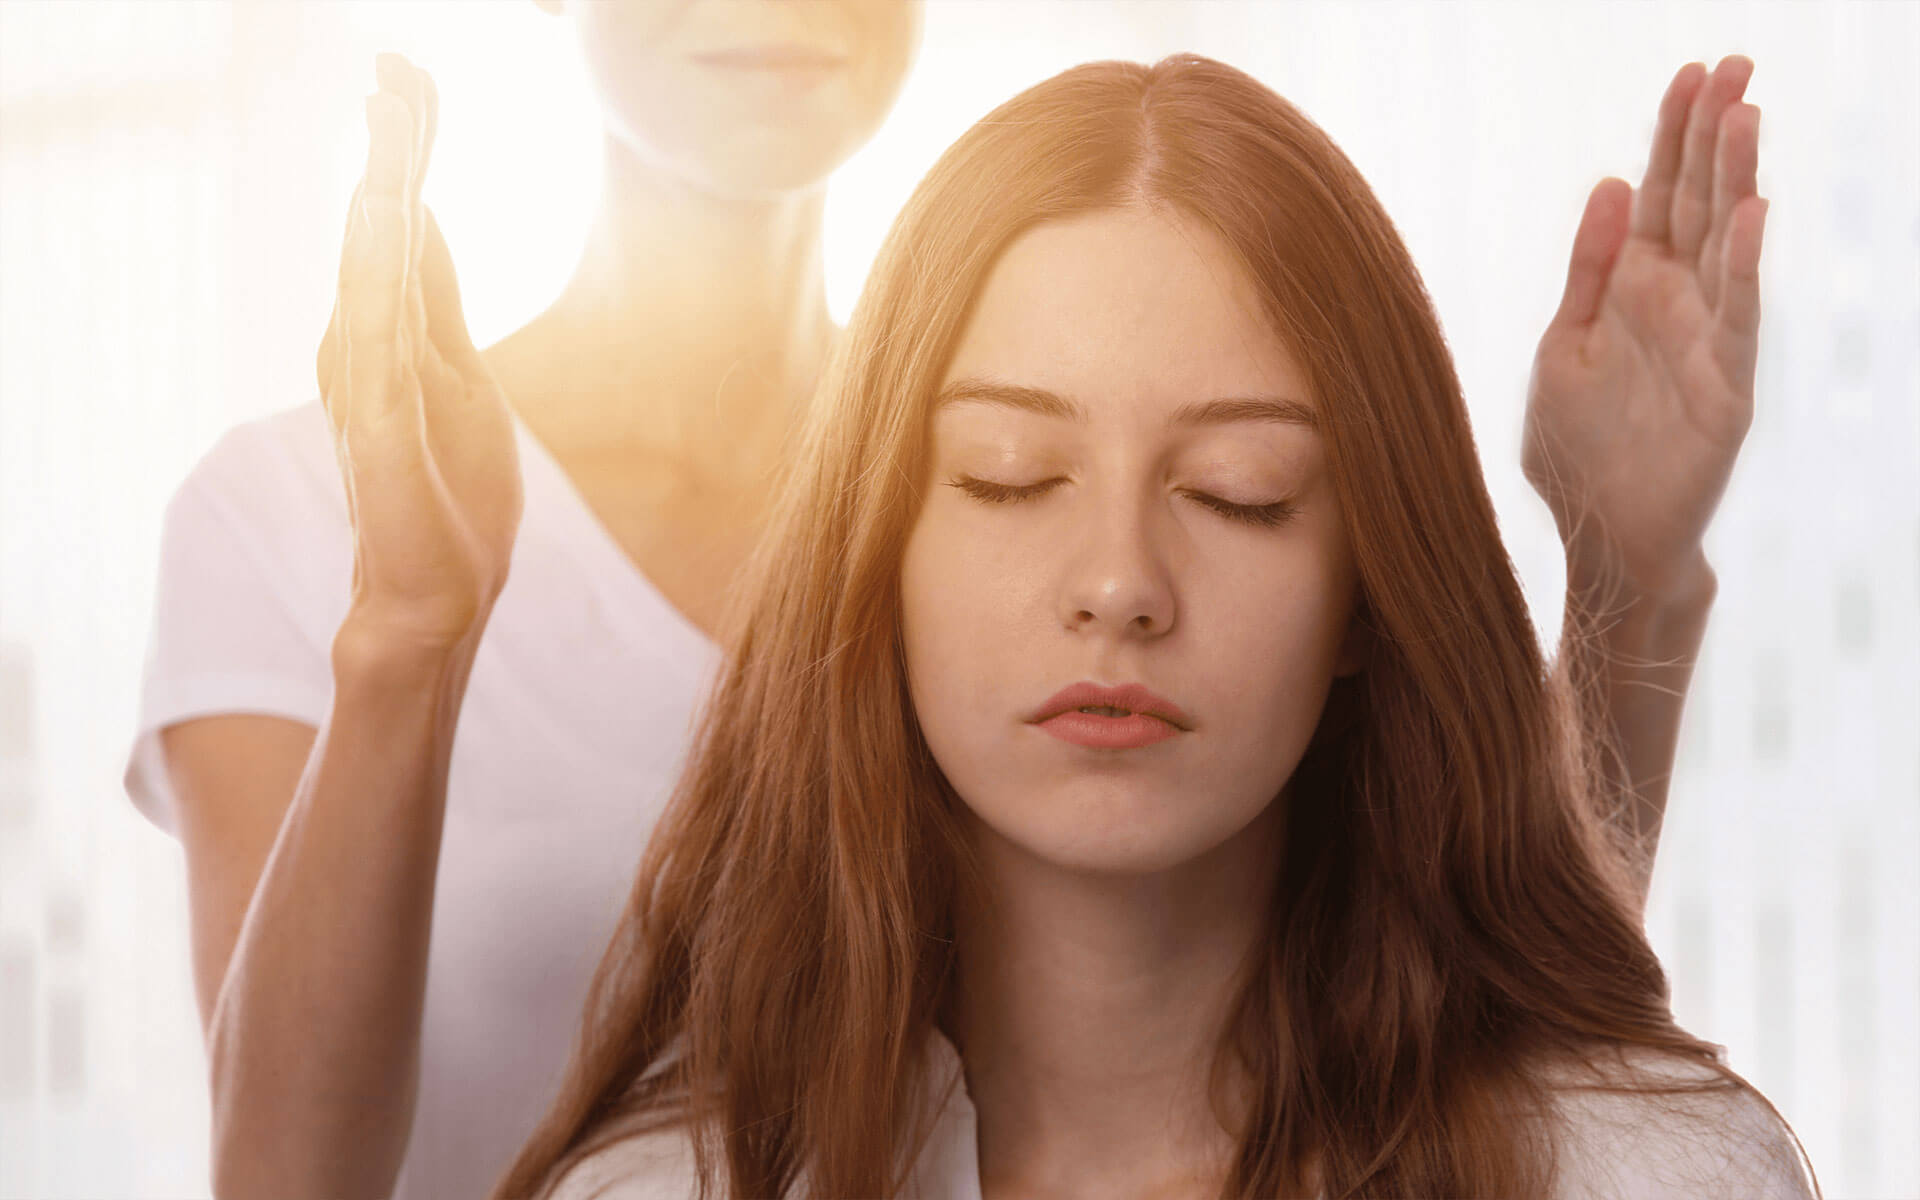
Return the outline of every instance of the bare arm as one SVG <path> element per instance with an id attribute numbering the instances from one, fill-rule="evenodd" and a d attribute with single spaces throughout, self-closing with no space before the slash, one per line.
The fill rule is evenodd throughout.
<path id="1" fill-rule="evenodd" d="M 216 1194 L 223 1196 L 382 1196 L 390 1192 L 405 1151 L 415 1097 L 428 942 L 449 756 L 470 655 L 391 651 L 386 643 L 344 628 L 334 647 L 336 700 L 284 805 L 271 802 L 306 726 L 259 717 L 209 718 L 164 733 L 181 812 L 193 894 L 195 965 L 210 1056 Z M 260 836 L 261 811 L 283 814 L 270 842 Z M 269 767 L 253 780 L 241 774 L 248 765 Z"/>
<path id="2" fill-rule="evenodd" d="M 434 124 L 434 92 L 426 77 L 395 56 L 383 56 L 379 91 L 368 100 L 369 156 L 343 248 L 338 296 L 316 367 L 353 527 L 352 603 L 332 645 L 334 704 L 321 730 L 261 717 L 205 718 L 163 734 L 181 803 L 193 898 L 196 972 L 212 1067 L 215 1190 L 223 1197 L 378 1197 L 390 1193 L 407 1146 L 416 1095 L 427 956 L 450 756 L 468 676 L 492 605 L 504 585 L 523 502 L 510 411 L 467 336 L 448 253 L 419 195 Z"/>
<path id="3" fill-rule="evenodd" d="M 1697 573 L 1671 594 L 1614 601 L 1593 636 L 1585 636 L 1572 615 L 1584 604 L 1595 604 L 1597 589 L 1570 584 L 1567 620 L 1554 670 L 1560 677 L 1588 681 L 1598 712 L 1592 715 L 1611 741 L 1602 759 L 1607 793 L 1622 800 L 1616 819 L 1629 846 L 1628 862 L 1641 904 L 1646 900 L 1664 816 L 1686 697 L 1718 585 L 1711 569 L 1702 559 Z"/>

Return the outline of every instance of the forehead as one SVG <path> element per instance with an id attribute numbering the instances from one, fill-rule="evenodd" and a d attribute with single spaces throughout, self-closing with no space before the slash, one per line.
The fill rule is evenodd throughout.
<path id="1" fill-rule="evenodd" d="M 1275 393 L 1309 399 L 1306 374 L 1276 336 L 1247 272 L 1217 233 L 1172 211 L 1127 206 L 1036 225 L 1009 245 L 988 276 L 946 374 L 946 382 L 977 377 L 1060 392 L 1091 406 L 1114 403 L 1170 408 L 1204 397 Z"/>

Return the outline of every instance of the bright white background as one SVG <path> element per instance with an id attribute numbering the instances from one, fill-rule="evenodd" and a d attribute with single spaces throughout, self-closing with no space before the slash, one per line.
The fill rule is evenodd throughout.
<path id="1" fill-rule="evenodd" d="M 829 212 L 830 299 L 843 318 L 890 217 L 939 149 L 1000 99 L 1079 60 L 1198 50 L 1250 70 L 1316 117 L 1370 177 L 1421 265 L 1458 359 L 1502 524 L 1549 646 L 1557 633 L 1562 570 L 1552 524 L 1517 470 L 1521 402 L 1533 345 L 1555 302 L 1582 198 L 1603 173 L 1639 179 L 1660 91 L 1680 63 L 1742 51 L 1759 64 L 1748 96 L 1763 108 L 1761 192 L 1771 197 L 1757 419 L 1708 546 L 1722 586 L 1689 710 L 1649 920 L 1684 1025 L 1714 1041 L 1790 1116 L 1833 1198 L 1920 1195 L 1920 326 L 1920 9 L 1905 3 L 1649 5 L 1128 3 L 1111 0 L 946 1 L 930 9 L 924 50 L 891 123 L 834 181 Z M 192 463 L 230 423 L 308 400 L 347 200 L 365 148 L 361 109 L 375 49 L 398 48 L 436 75 L 443 109 L 428 194 L 451 243 L 478 339 L 497 338 L 544 306 L 571 267 L 595 191 L 597 121 L 565 27 L 522 0 L 462 4 L 331 0 L 228 2 L 0 3 L 0 1197 L 167 1197 L 205 1194 L 208 1120 L 178 846 L 137 817 L 119 785 L 145 643 L 162 505 Z"/>

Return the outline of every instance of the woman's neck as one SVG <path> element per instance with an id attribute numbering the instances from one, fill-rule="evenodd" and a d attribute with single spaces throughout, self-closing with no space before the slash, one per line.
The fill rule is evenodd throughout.
<path id="1" fill-rule="evenodd" d="M 1213 1195 L 1238 1144 L 1238 1112 L 1217 1115 L 1208 1090 L 1214 1048 L 1256 946 L 1268 934 L 1267 916 L 1277 860 L 1277 804 L 1234 839 L 1201 859 L 1151 877 L 1098 877 L 1062 871 L 977 828 L 994 911 L 962 913 L 959 942 L 962 986 L 951 1030 L 966 1062 L 969 1089 L 978 1111 L 982 1182 L 992 1191 L 1123 1196 L 1172 1187 L 1175 1194 Z M 1222 1099 L 1236 1109 L 1245 1099 L 1238 1091 Z"/>
<path id="2" fill-rule="evenodd" d="M 680 176 L 645 164 L 609 137 L 601 203 L 578 268 L 553 306 L 492 351 L 516 406 L 557 453 L 575 449 L 599 455 L 659 455 L 716 468 L 773 453 L 812 390 L 834 332 L 826 307 L 821 242 L 824 189 L 741 198 L 700 190 Z"/>

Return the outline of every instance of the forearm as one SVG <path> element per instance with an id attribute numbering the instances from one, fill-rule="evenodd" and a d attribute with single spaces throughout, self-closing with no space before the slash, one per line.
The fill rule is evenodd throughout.
<path id="1" fill-rule="evenodd" d="M 1615 583 L 1610 600 L 1596 573 L 1586 572 L 1576 556 L 1570 564 L 1567 616 L 1555 670 L 1564 677 L 1571 670 L 1590 705 L 1592 724 L 1609 740 L 1599 764 L 1622 842 L 1630 847 L 1630 867 L 1641 899 L 1644 903 L 1662 827 L 1685 702 L 1717 589 L 1716 577 L 1704 559 L 1657 594 L 1640 590 L 1629 584 Z"/>
<path id="2" fill-rule="evenodd" d="M 448 762 L 471 655 L 392 651 L 344 632 L 334 647 L 335 695 L 328 723 L 319 731 L 295 796 L 257 886 L 220 990 L 209 1029 L 216 1193 L 223 1197 L 382 1197 L 390 1193 L 406 1148 L 417 1086 L 420 1028 Z"/>

